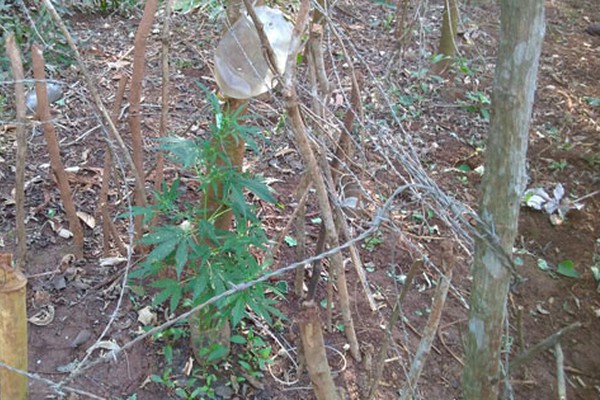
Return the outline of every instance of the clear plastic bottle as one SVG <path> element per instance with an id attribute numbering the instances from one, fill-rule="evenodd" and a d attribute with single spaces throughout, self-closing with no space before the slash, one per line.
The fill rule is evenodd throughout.
<path id="1" fill-rule="evenodd" d="M 223 96 L 239 99 L 248 99 L 266 92 L 275 85 L 274 75 L 270 69 L 262 51 L 260 39 L 256 28 L 248 15 L 242 15 L 223 37 L 219 43 L 215 52 L 215 77 Z M 259 6 L 254 9 L 264 28 L 265 33 L 275 54 L 277 68 L 280 73 L 284 71 L 291 40 L 293 27 L 291 23 L 287 21 L 281 11 L 265 6 Z"/>

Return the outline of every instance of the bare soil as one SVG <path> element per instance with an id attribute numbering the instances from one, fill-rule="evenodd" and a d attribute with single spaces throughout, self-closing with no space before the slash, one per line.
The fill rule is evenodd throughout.
<path id="1" fill-rule="evenodd" d="M 139 296 L 128 289 L 116 314 L 123 264 L 101 267 L 102 239 L 100 226 L 86 229 L 85 260 L 73 263 L 62 273 L 56 271 L 70 252 L 70 242 L 59 237 L 51 225 L 67 225 L 57 188 L 48 168 L 49 159 L 42 134 L 36 128 L 29 141 L 26 202 L 30 260 L 27 265 L 29 317 L 36 317 L 38 324 L 29 324 L 29 371 L 51 381 L 62 381 L 75 361 L 82 360 L 113 315 L 114 320 L 103 340 L 123 345 L 141 333 L 138 311 L 153 301 L 150 295 Z M 523 262 L 520 272 L 527 280 L 511 289 L 509 300 L 511 353 L 513 357 L 575 320 L 584 325 L 562 340 L 570 399 L 600 399 L 600 295 L 590 267 L 600 262 L 600 195 L 583 199 L 583 209 L 571 211 L 561 225 L 552 225 L 547 214 L 523 207 L 515 253 Z M 529 187 L 543 187 L 550 193 L 556 184 L 563 183 L 567 197 L 578 198 L 600 189 L 600 39 L 584 31 L 598 16 L 597 3 L 580 0 L 555 0 L 547 3 L 547 31 L 542 55 L 528 154 Z M 487 122 L 478 114 L 460 106 L 469 93 L 491 94 L 499 10 L 493 6 L 463 6 L 460 50 L 464 58 L 472 61 L 473 76 L 448 70 L 441 85 L 415 78 L 414 72 L 423 66 L 416 44 L 409 44 L 385 83 L 389 97 L 407 117 L 402 123 L 412 136 L 431 175 L 443 189 L 476 210 L 480 177 L 474 170 L 483 164 Z M 458 250 L 454 260 L 444 260 L 440 241 L 453 235 L 434 215 L 418 219 L 429 211 L 416 201 L 407 201 L 397 225 L 436 265 L 454 263 L 453 289 L 447 300 L 437 338 L 420 380 L 419 392 L 422 399 L 461 399 L 462 341 L 470 283 L 468 254 Z M 218 24 L 196 13 L 173 20 L 171 130 L 182 135 L 205 135 L 210 115 L 196 80 L 214 89 L 211 52 L 220 36 Z M 54 106 L 64 165 L 79 168 L 70 181 L 78 208 L 99 220 L 98 203 L 104 145 L 87 91 L 75 69 L 56 70 L 53 77 L 69 83 L 64 102 Z M 371 311 L 352 267 L 347 270 L 356 330 L 366 359 L 376 363 L 389 313 L 400 286 L 394 276 L 405 274 L 419 255 L 390 227 L 382 227 L 378 241 L 360 248 L 371 288 L 378 296 L 379 311 Z M 161 352 L 164 343 L 148 340 L 127 351 L 118 360 L 96 365 L 69 385 L 109 399 L 177 399 L 175 392 L 149 380 L 171 367 L 175 378 L 185 380 L 183 370 L 192 355 L 185 339 L 177 341 L 173 365 L 167 365 Z M 261 203 L 261 215 L 272 237 L 276 237 L 295 208 L 294 192 L 304 167 L 287 131 L 273 134 L 281 104 L 275 98 L 253 102 L 250 110 L 267 118 L 260 122 L 270 134 L 259 155 L 247 152 L 247 168 L 276 180 L 272 185 L 284 209 Z M 113 101 L 119 75 L 131 72 L 132 37 L 139 19 L 74 13 L 68 20 L 108 105 Z M 397 45 L 387 18 L 395 11 L 381 3 L 358 0 L 340 3 L 332 15 L 353 41 L 353 52 L 363 59 L 355 65 L 366 76 L 383 77 Z M 377 399 L 396 398 L 426 322 L 438 275 L 426 267 L 416 278 L 404 302 L 402 323 L 394 330 L 395 345 L 387 357 Z M 218 366 L 217 398 L 306 399 L 313 397 L 306 372 L 292 384 L 283 384 L 289 364 L 280 355 L 258 385 L 242 384 L 235 393 L 228 393 L 224 385 L 236 371 L 224 363 Z M 14 181 L 14 126 L 3 120 L 0 128 L 0 250 L 14 250 L 14 207 L 10 200 Z M 552 351 L 544 351 L 511 378 L 516 399 L 556 399 L 556 362 Z M 351 399 L 362 398 L 369 376 L 368 368 L 354 361 L 344 349 L 346 341 L 342 331 L 326 332 L 326 344 L 339 351 L 329 353 L 337 383 Z M 149 149 L 157 133 L 160 111 L 160 24 L 156 24 L 148 45 L 143 127 Z M 291 297 L 279 307 L 289 318 L 281 331 L 256 327 L 277 353 L 281 347 L 268 332 L 293 347 L 299 332 L 294 320 L 298 300 Z M 441 2 L 435 1 L 421 23 L 421 49 L 434 52 L 441 18 Z M 390 122 L 373 79 L 367 79 L 361 93 L 368 118 Z M 363 182 L 374 194 L 389 195 L 402 181 L 389 171 L 372 168 L 374 178 Z M 59 398 L 53 389 L 43 382 L 31 380 L 30 399 Z M 315 198 L 310 200 L 306 241 L 313 250 L 319 226 L 309 220 L 318 215 Z M 556 274 L 555 267 L 563 260 L 572 260 L 580 276 L 575 279 Z M 285 245 L 276 257 L 274 268 L 296 261 L 296 249 Z M 363 145 L 367 169 L 382 161 L 367 140 Z M 110 196 L 116 214 L 126 209 L 117 189 Z M 430 85 L 421 102 L 417 96 L 421 81 Z M 126 107 L 118 126 L 127 133 Z M 158 306 L 158 322 L 164 321 L 167 313 Z M 91 350 L 93 357 L 108 350 L 102 347 Z M 332 46 L 334 56 L 343 57 L 338 45 Z M 166 174 L 170 180 L 178 173 L 171 167 Z M 151 169 L 153 153 L 148 152 L 147 168 Z M 123 220 L 116 224 L 128 238 Z M 411 94 L 412 106 L 401 99 Z M 355 226 L 365 226 L 367 221 L 353 221 Z M 292 288 L 293 275 L 284 276 Z M 334 310 L 334 324 L 342 320 Z M 468 164 L 470 171 L 456 172 Z M 86 397 L 70 393 L 69 399 Z M 544 261 L 551 270 L 541 269 Z"/>

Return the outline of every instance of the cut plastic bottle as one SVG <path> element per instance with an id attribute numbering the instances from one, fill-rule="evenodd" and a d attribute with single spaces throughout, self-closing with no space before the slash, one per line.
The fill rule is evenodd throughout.
<path id="1" fill-rule="evenodd" d="M 215 52 L 215 78 L 222 94 L 227 97 L 239 99 L 247 99 L 257 96 L 266 92 L 276 85 L 275 75 L 271 71 L 263 53 L 259 36 L 255 26 L 248 15 L 242 15 L 223 37 L 219 43 Z M 265 33 L 275 54 L 276 67 L 280 74 L 284 72 L 291 41 L 293 27 L 291 23 L 285 19 L 284 15 L 281 11 L 265 6 L 261 6 L 254 9 L 264 28 Z"/>

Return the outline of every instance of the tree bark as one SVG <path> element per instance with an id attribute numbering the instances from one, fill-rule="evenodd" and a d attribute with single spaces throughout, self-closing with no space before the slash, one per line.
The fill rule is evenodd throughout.
<path id="1" fill-rule="evenodd" d="M 432 69 L 432 73 L 437 74 L 443 73 L 446 70 L 453 60 L 456 53 L 457 47 L 456 43 L 458 23 L 458 11 L 457 0 L 445 0 L 445 2 L 440 41 L 439 43 L 438 54 L 443 55 L 444 58 L 435 63 Z"/>
<path id="2" fill-rule="evenodd" d="M 486 157 L 486 171 L 482 184 L 482 196 L 479 212 L 483 221 L 494 229 L 500 240 L 501 246 L 509 255 L 517 232 L 518 216 L 521 196 L 526 182 L 525 167 L 528 133 L 540 53 L 544 34 L 544 0 L 500 0 L 501 20 L 500 39 L 492 100 L 492 111 Z M 498 387 L 492 380 L 498 375 L 507 296 L 511 274 L 501 257 L 479 237 L 475 243 L 475 250 L 469 319 L 465 352 L 466 363 L 463 379 L 464 398 L 481 400 L 498 399 Z"/>

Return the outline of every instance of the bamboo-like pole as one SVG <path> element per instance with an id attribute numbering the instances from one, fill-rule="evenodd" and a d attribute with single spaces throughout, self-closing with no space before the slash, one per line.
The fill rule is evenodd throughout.
<path id="1" fill-rule="evenodd" d="M 26 371 L 28 358 L 27 345 L 26 285 L 27 280 L 20 270 L 12 268 L 12 255 L 8 253 L 0 253 L 0 362 L 20 370 Z M 0 367 L 0 399 L 15 400 L 27 400 L 28 378 L 25 376 Z"/>
<path id="2" fill-rule="evenodd" d="M 17 264 L 19 268 L 24 268 L 26 261 L 27 253 L 25 219 L 25 209 L 24 205 L 25 199 L 25 165 L 27 149 L 27 135 L 25 131 L 26 116 L 25 103 L 25 93 L 23 81 L 24 75 L 21 55 L 16 43 L 14 34 L 10 34 L 6 40 L 6 52 L 11 63 L 11 67 L 15 84 L 15 104 L 17 120 L 16 139 L 17 146 L 16 157 L 15 188 L 15 201 L 17 252 Z"/>

